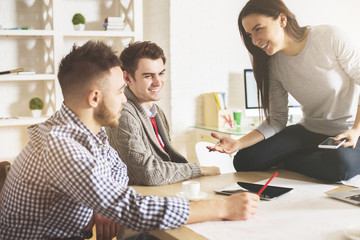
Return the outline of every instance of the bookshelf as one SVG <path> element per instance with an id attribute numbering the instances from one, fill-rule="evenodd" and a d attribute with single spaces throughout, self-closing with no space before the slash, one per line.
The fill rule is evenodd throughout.
<path id="1" fill-rule="evenodd" d="M 57 69 L 61 58 L 69 52 L 74 43 L 81 45 L 89 40 L 99 40 L 111 45 L 119 52 L 131 41 L 142 40 L 142 0 L 83 0 L 79 1 L 67 0 L 42 0 L 38 1 L 28 0 L 0 0 L 0 25 L 4 28 L 31 26 L 30 30 L 14 30 L 0 29 L 0 44 L 1 48 L 0 55 L 0 72 L 21 67 L 28 71 L 33 71 L 37 74 L 22 75 L 12 74 L 0 75 L 0 93 L 2 97 L 2 106 L 0 110 L 0 149 L 1 153 L 0 160 L 12 159 L 18 154 L 28 141 L 27 126 L 45 121 L 49 116 L 59 109 L 63 101 L 60 87 L 57 81 Z M 111 16 L 125 16 L 126 27 L 121 31 L 104 31 L 103 24 L 105 18 Z M 41 118 L 33 118 L 27 102 L 33 97 L 39 97 L 45 102 Z M 73 14 L 81 12 L 87 20 L 85 31 L 74 31 L 71 21 Z"/>

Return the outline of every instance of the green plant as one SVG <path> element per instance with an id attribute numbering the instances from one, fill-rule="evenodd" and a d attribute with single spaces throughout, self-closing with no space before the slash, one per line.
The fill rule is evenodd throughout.
<path id="1" fill-rule="evenodd" d="M 39 110 L 43 109 L 43 102 L 40 98 L 36 97 L 32 98 L 29 102 L 29 108 L 32 110 Z"/>
<path id="2" fill-rule="evenodd" d="M 85 17 L 80 13 L 75 13 L 72 19 L 72 21 L 73 25 L 84 24 L 86 23 Z"/>

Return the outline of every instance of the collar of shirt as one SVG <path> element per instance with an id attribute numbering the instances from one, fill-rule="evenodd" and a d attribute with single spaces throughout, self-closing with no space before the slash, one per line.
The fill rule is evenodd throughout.
<path id="1" fill-rule="evenodd" d="M 92 138 L 96 141 L 98 146 L 104 146 L 107 140 L 107 136 L 106 131 L 104 127 L 101 127 L 100 131 L 95 135 L 91 132 L 89 128 L 84 124 L 72 110 L 68 108 L 64 102 L 63 102 L 60 112 L 65 119 L 66 120 L 70 122 L 72 122 L 79 127 L 82 128 L 87 135 Z"/>
<path id="2" fill-rule="evenodd" d="M 143 104 L 142 106 L 149 117 L 149 118 L 153 118 L 155 117 L 157 113 L 157 109 L 154 103 L 149 111 L 149 109 L 147 109 Z"/>

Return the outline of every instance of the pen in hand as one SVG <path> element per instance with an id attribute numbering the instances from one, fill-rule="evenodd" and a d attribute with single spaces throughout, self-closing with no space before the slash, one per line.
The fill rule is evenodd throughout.
<path id="1" fill-rule="evenodd" d="M 276 171 L 273 175 L 265 184 L 259 191 L 257 194 L 259 197 L 260 195 L 265 189 L 272 180 L 277 176 L 278 172 Z"/>
<path id="2" fill-rule="evenodd" d="M 213 146 L 215 147 L 220 145 L 221 141 L 219 141 Z M 209 149 L 209 152 L 214 151 L 211 149 Z"/>

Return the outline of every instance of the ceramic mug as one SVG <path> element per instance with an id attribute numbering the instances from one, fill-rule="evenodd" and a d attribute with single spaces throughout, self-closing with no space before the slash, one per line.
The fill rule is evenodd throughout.
<path id="1" fill-rule="evenodd" d="M 182 189 L 184 194 L 186 198 L 191 199 L 195 198 L 199 195 L 200 191 L 200 183 L 196 181 L 186 181 L 182 183 Z"/>

